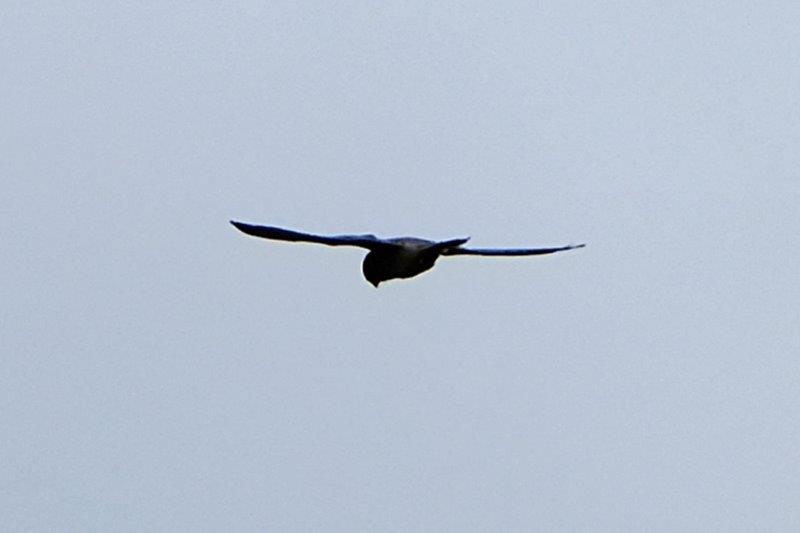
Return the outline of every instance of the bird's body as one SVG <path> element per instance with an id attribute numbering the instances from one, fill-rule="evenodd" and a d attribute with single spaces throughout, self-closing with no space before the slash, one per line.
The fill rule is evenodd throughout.
<path id="1" fill-rule="evenodd" d="M 434 266 L 443 249 L 449 246 L 455 247 L 466 242 L 468 239 L 460 239 L 443 243 L 412 237 L 399 237 L 385 240 L 392 246 L 378 247 L 369 252 L 362 263 L 362 271 L 366 279 L 376 286 L 382 281 L 392 279 L 413 277 L 430 269 Z"/>
<path id="2" fill-rule="evenodd" d="M 309 242 L 334 246 L 355 246 L 365 248 L 369 250 L 362 264 L 362 271 L 365 278 L 376 287 L 382 282 L 392 279 L 413 277 L 432 268 L 439 257 L 445 255 L 475 255 L 496 256 L 541 255 L 583 247 L 584 244 L 552 248 L 518 249 L 470 249 L 461 247 L 470 239 L 464 238 L 442 241 L 434 241 L 412 237 L 404 237 L 380 239 L 371 234 L 327 236 L 304 233 L 275 227 L 254 225 L 231 221 L 236 228 L 245 233 L 256 237 L 297 242 Z"/>
<path id="3" fill-rule="evenodd" d="M 433 267 L 435 259 L 424 252 L 434 243 L 422 239 L 406 238 L 395 238 L 390 241 L 397 245 L 373 249 L 366 255 L 362 264 L 362 271 L 366 279 L 371 279 L 373 272 L 380 278 L 388 279 L 413 277 Z"/>

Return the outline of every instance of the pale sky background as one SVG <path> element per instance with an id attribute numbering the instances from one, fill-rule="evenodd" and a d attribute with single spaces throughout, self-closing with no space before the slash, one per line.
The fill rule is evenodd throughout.
<path id="1" fill-rule="evenodd" d="M 0 530 L 22 531 L 799 531 L 800 516 L 800 5 L 796 2 L 522 2 L 238 2 L 7 2 L 0 13 L 0 207 L 3 213 L 0 344 Z M 540 258 L 444 258 L 429 274 L 372 288 L 360 275 L 361 250 L 262 242 L 234 231 L 228 218 L 320 232 L 471 238 L 474 246 L 588 244 L 584 250 Z"/>

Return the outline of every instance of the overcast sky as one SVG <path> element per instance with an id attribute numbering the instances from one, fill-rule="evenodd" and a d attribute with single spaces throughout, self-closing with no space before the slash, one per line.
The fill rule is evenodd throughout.
<path id="1" fill-rule="evenodd" d="M 798 531 L 800 522 L 800 6 L 797 2 L 521 2 L 238 2 L 16 2 L 0 12 L 0 206 L 4 220 L 0 285 L 0 530 L 22 531 Z M 445 258 L 421 277 L 372 287 L 360 275 L 361 250 L 261 241 L 235 232 L 229 218 L 319 232 L 448 238 L 471 236 L 473 246 L 535 246 L 587 242 L 586 249 L 538 258 Z"/>

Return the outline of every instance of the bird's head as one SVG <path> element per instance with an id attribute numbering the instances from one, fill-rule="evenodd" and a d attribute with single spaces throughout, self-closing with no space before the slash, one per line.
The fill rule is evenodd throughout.
<path id="1" fill-rule="evenodd" d="M 364 259 L 362 266 L 362 272 L 367 281 L 376 288 L 378 288 L 379 284 L 386 279 L 381 275 L 382 271 L 380 263 L 374 256 L 374 254 L 370 253 Z"/>

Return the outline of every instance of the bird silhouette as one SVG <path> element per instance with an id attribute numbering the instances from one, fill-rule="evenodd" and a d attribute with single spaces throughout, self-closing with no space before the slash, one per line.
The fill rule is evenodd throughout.
<path id="1" fill-rule="evenodd" d="M 317 243 L 332 246 L 355 246 L 369 250 L 362 263 L 362 272 L 367 281 L 377 288 L 381 282 L 393 279 L 414 277 L 432 268 L 440 256 L 470 255 L 485 256 L 519 256 L 542 255 L 585 247 L 585 244 L 546 248 L 468 248 L 462 247 L 470 238 L 461 238 L 442 241 L 434 241 L 413 237 L 401 237 L 381 239 L 372 234 L 354 235 L 334 235 L 330 236 L 305 233 L 276 227 L 248 224 L 231 220 L 231 224 L 244 233 L 252 236 L 274 240 Z"/>

